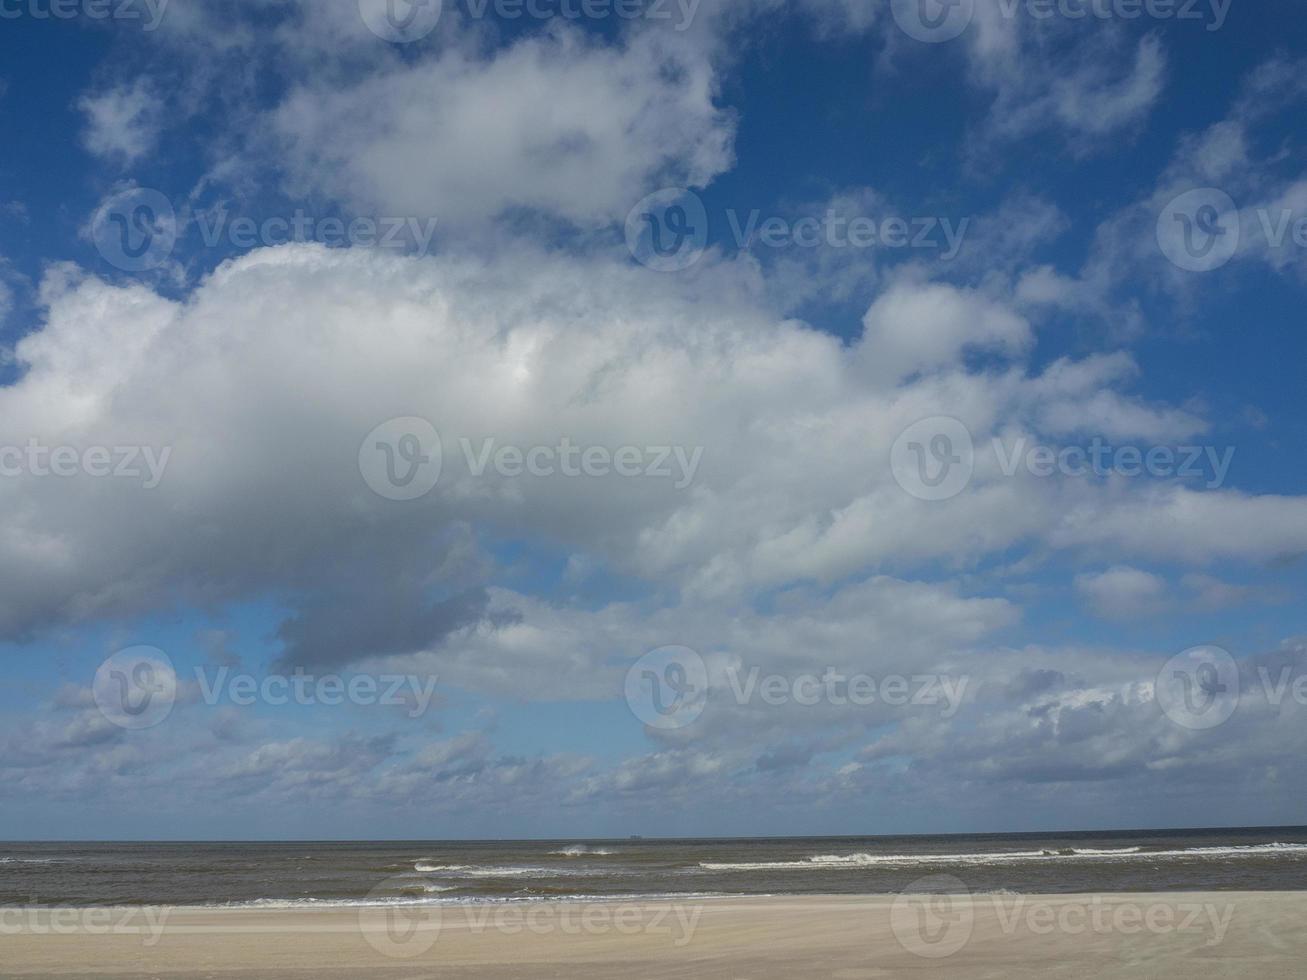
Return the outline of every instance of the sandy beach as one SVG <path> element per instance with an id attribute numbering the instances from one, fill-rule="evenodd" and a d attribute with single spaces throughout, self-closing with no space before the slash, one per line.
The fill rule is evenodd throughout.
<path id="1" fill-rule="evenodd" d="M 505 978 L 767 980 L 805 976 L 858 980 L 908 975 L 989 978 L 1070 976 L 1175 978 L 1256 977 L 1262 980 L 1300 976 L 1307 949 L 1307 893 L 1216 893 L 1055 896 L 1014 895 L 743 898 L 632 903 L 308 909 L 5 909 L 0 916 L 0 970 L 6 978 L 37 976 L 284 978 Z"/>

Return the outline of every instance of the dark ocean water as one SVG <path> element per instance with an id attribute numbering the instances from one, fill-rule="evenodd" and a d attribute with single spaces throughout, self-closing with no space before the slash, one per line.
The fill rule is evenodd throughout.
<path id="1" fill-rule="evenodd" d="M 838 838 L 504 842 L 194 843 L 0 843 L 0 905 L 224 905 L 436 903 L 671 896 L 894 893 L 912 888 L 925 875 L 952 875 L 974 892 L 1005 890 L 1028 893 L 1188 890 L 1307 890 L 1307 828 L 1188 831 Z"/>

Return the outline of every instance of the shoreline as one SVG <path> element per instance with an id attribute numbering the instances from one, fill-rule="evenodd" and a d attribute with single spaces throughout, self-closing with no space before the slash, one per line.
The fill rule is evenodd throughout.
<path id="1" fill-rule="evenodd" d="M 1151 891 L 1129 890 L 1102 890 L 1097 892 L 1025 891 L 1014 889 L 970 889 L 964 892 L 927 892 L 805 893 L 780 892 L 764 893 L 671 893 L 598 896 L 576 895 L 513 897 L 423 898 L 347 899 L 258 899 L 247 902 L 184 904 L 154 902 L 127 904 L 0 904 L 0 937 L 4 936 L 5 916 L 56 911 L 75 913 L 125 913 L 165 910 L 172 916 L 247 914 L 290 915 L 322 913 L 350 913 L 373 909 L 392 909 L 398 911 L 428 908 L 447 911 L 546 907 L 608 907 L 655 906 L 671 904 L 771 903 L 793 901 L 804 903 L 872 903 L 919 895 L 939 895 L 956 901 L 1022 898 L 1033 901 L 1133 899 L 1143 896 L 1181 899 L 1187 896 L 1209 899 L 1263 895 L 1307 897 L 1307 882 L 1301 889 L 1211 888 L 1173 888 Z"/>
<path id="2" fill-rule="evenodd" d="M 1043 976 L 1056 964 L 1076 964 L 1098 976 L 1139 976 L 1141 970 L 1162 980 L 1255 973 L 1263 980 L 1298 976 L 1307 948 L 1300 924 L 1307 918 L 1307 892 L 1191 892 L 1042 895 L 1008 893 L 852 896 L 750 896 L 605 902 L 554 901 L 468 905 L 381 905 L 340 908 L 125 907 L 0 909 L 0 957 L 6 977 L 59 976 L 289 978 L 414 977 L 439 966 L 440 975 L 497 980 L 518 975 L 565 975 L 573 980 L 609 980 L 616 974 L 704 980 L 778 980 L 811 974 L 851 980 L 913 973 L 978 977 Z"/>
<path id="3" fill-rule="evenodd" d="M 807 911 L 823 908 L 845 910 L 852 906 L 874 907 L 899 901 L 941 899 L 956 903 L 980 903 L 1004 900 L 1054 903 L 1081 902 L 1115 903 L 1141 900 L 1178 901 L 1186 899 L 1210 901 L 1239 901 L 1261 897 L 1292 898 L 1300 895 L 1307 904 L 1307 889 L 1256 890 L 1250 889 L 1227 890 L 1203 888 L 1150 891 L 1047 892 L 1008 890 L 954 892 L 926 890 L 901 893 L 881 892 L 858 894 L 832 893 L 704 894 L 595 897 L 550 897 L 448 900 L 322 900 L 321 904 L 287 905 L 230 904 L 184 905 L 159 903 L 78 905 L 0 905 L 0 936 L 5 936 L 5 916 L 59 913 L 140 913 L 144 911 L 166 911 L 171 919 L 201 919 L 207 916 L 252 918 L 260 916 L 295 918 L 386 910 L 398 913 L 417 910 L 492 912 L 499 909 L 630 908 L 656 908 L 672 905 L 692 905 L 720 911 L 755 905 L 775 909 L 791 906 Z"/>

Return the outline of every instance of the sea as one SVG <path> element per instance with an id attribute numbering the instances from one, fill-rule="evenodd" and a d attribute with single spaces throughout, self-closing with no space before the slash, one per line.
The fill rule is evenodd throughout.
<path id="1" fill-rule="evenodd" d="M 772 895 L 875 895 L 917 890 L 957 890 L 1043 894 L 1145 891 L 1307 890 L 1307 827 L 957 835 L 738 839 L 663 839 L 502 841 L 70 843 L 0 843 L 0 906 L 115 906 L 148 905 L 271 907 L 486 903 Z"/>

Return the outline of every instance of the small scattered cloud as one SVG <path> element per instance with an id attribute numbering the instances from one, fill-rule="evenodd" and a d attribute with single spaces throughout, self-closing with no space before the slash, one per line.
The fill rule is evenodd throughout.
<path id="1" fill-rule="evenodd" d="M 139 79 L 101 92 L 89 93 L 80 99 L 78 107 L 87 119 L 82 141 L 89 152 L 107 161 L 125 166 L 136 163 L 155 149 L 163 126 L 165 107 L 152 82 L 145 78 Z"/>

